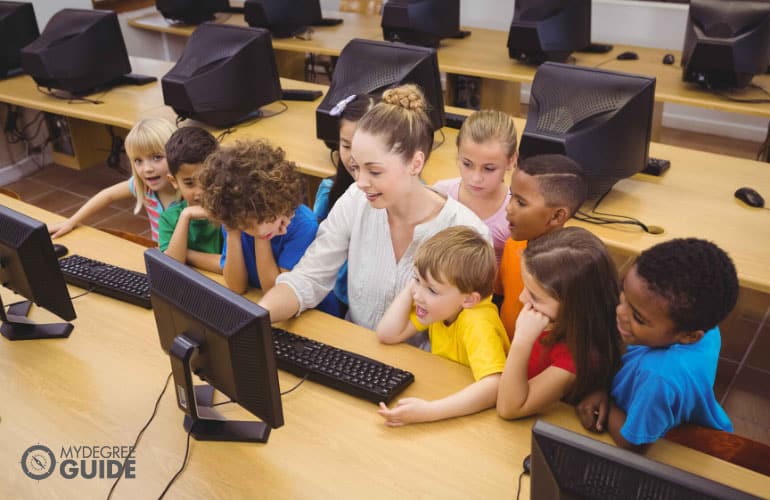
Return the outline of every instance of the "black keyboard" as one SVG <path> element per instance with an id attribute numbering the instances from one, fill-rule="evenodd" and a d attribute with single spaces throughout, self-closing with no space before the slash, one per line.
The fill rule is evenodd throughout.
<path id="1" fill-rule="evenodd" d="M 71 255 L 59 260 L 60 267 L 64 276 L 65 281 L 76 286 L 86 289 L 146 308 L 151 308 L 149 282 L 147 275 L 77 255 Z"/>
<path id="2" fill-rule="evenodd" d="M 366 357 L 312 340 L 278 328 L 273 328 L 273 339 L 278 368 L 329 387 L 374 403 L 383 402 L 388 403 L 414 381 L 414 374 Z"/>

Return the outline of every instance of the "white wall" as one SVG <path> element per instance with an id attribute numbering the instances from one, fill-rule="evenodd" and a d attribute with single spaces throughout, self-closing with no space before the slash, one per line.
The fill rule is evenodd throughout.
<path id="1" fill-rule="evenodd" d="M 92 9 L 92 4 L 91 0 L 26 0 L 31 2 L 33 5 L 40 30 L 42 31 L 52 15 L 64 8 Z"/>

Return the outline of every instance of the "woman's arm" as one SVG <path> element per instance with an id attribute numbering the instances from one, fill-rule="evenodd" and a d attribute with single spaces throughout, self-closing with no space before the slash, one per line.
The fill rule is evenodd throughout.
<path id="1" fill-rule="evenodd" d="M 90 199 L 71 216 L 67 220 L 63 222 L 49 227 L 49 232 L 54 239 L 64 235 L 69 232 L 85 219 L 105 208 L 113 202 L 123 199 L 131 198 L 133 196 L 129 187 L 129 181 L 127 180 L 102 190 Z"/>
<path id="2" fill-rule="evenodd" d="M 262 307 L 268 311 L 270 315 L 270 321 L 273 323 L 285 320 L 294 316 L 299 312 L 300 304 L 298 296 L 290 286 L 282 283 L 278 283 L 272 288 L 258 301 L 258 305 Z"/>

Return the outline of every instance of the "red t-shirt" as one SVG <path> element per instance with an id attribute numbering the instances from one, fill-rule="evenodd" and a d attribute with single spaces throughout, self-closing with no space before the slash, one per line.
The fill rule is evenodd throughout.
<path id="1" fill-rule="evenodd" d="M 543 345 L 541 341 L 549 332 L 543 331 L 533 345 L 528 364 L 528 379 L 532 379 L 550 366 L 556 366 L 576 375 L 576 370 L 574 361 L 565 342 L 558 342 L 550 346 Z"/>

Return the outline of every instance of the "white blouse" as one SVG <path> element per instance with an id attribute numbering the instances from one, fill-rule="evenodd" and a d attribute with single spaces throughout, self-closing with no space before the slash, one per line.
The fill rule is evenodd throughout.
<path id="1" fill-rule="evenodd" d="M 373 208 L 359 188 L 354 183 L 337 201 L 326 219 L 321 223 L 315 240 L 292 271 L 280 274 L 275 282 L 287 284 L 299 298 L 300 312 L 316 306 L 333 288 L 339 269 L 347 258 L 348 267 L 349 319 L 356 324 L 374 330 L 387 308 L 413 275 L 413 260 L 415 252 L 421 243 L 445 228 L 458 225 L 470 226 L 491 242 L 488 227 L 469 209 L 452 198 L 447 198 L 443 207 L 436 217 L 415 227 L 412 241 L 397 263 L 395 259 L 386 210 Z"/>

